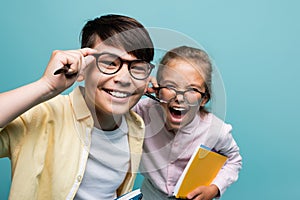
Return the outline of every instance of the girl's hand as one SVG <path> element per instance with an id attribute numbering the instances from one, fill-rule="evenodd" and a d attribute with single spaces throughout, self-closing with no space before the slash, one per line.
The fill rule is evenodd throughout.
<path id="1" fill-rule="evenodd" d="M 159 87 L 159 85 L 158 85 L 156 77 L 152 76 L 148 77 L 150 78 L 149 82 L 152 86 L 153 87 L 148 87 L 147 90 L 148 93 L 155 93 L 155 89 L 153 89 Z"/>
<path id="2" fill-rule="evenodd" d="M 219 190 L 217 186 L 212 184 L 213 185 L 207 186 L 202 186 L 198 187 L 194 190 L 188 194 L 187 198 L 189 199 L 198 200 L 211 200 L 219 195 Z"/>

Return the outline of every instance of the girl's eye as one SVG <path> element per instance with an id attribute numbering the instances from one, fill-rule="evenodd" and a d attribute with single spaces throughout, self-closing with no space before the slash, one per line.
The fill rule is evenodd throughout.
<path id="1" fill-rule="evenodd" d="M 176 89 L 177 88 L 173 85 L 166 85 L 165 87 L 172 89 Z"/>
<path id="2" fill-rule="evenodd" d="M 200 89 L 192 87 L 188 88 L 186 90 L 198 92 L 200 91 Z"/>

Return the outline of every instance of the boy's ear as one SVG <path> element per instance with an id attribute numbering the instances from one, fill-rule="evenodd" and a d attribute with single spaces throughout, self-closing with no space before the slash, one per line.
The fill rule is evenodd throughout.
<path id="1" fill-rule="evenodd" d="M 144 94 L 143 92 L 144 95 L 147 91 L 148 85 L 147 85 L 144 90 Z"/>
<path id="2" fill-rule="evenodd" d="M 150 77 L 148 77 L 146 81 L 146 86 L 144 90 L 144 95 L 148 90 L 148 89 L 150 81 Z"/>
<path id="3" fill-rule="evenodd" d="M 78 76 L 76 81 L 79 82 L 83 81 L 85 79 L 85 75 L 82 73 L 81 72 Z"/>

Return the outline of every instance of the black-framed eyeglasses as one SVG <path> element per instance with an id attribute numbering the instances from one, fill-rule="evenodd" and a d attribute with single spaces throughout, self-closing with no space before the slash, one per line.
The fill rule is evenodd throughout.
<path id="1" fill-rule="evenodd" d="M 176 98 L 178 94 L 179 95 L 182 95 L 184 99 L 184 100 L 188 105 L 193 106 L 197 105 L 201 102 L 202 98 L 206 96 L 206 92 L 202 92 L 195 88 L 191 88 L 184 91 L 180 91 L 172 87 L 155 87 L 157 88 L 153 88 L 157 91 L 157 97 L 149 93 L 145 93 L 145 95 L 161 103 L 166 103 L 170 102 Z"/>
<path id="2" fill-rule="evenodd" d="M 92 54 L 96 59 L 96 64 L 99 71 L 105 74 L 110 75 L 117 73 L 120 70 L 124 63 L 127 63 L 128 66 L 128 70 L 130 74 L 134 79 L 141 80 L 148 78 L 151 73 L 152 69 L 156 66 L 144 60 L 139 59 L 133 60 L 125 60 L 114 54 L 108 53 L 99 53 L 97 54 Z"/>

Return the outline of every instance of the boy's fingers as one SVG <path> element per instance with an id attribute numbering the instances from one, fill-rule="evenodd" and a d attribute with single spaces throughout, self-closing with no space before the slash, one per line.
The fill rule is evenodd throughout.
<path id="1" fill-rule="evenodd" d="M 83 49 L 79 49 L 79 50 L 84 57 L 92 54 L 97 53 L 97 50 L 89 48 L 81 48 Z"/>
<path id="2" fill-rule="evenodd" d="M 84 72 L 87 67 L 91 65 L 90 64 L 96 59 L 93 56 L 89 55 L 85 57 L 82 57 L 82 65 L 80 69 L 79 76 L 78 74 L 77 81 L 79 82 L 84 80 L 85 76 L 85 72 Z"/>
<path id="3" fill-rule="evenodd" d="M 83 68 L 84 68 L 92 63 L 95 59 L 95 57 L 91 55 L 87 55 L 89 56 L 85 56 L 83 59 L 83 63 L 82 64 Z"/>
<path id="4" fill-rule="evenodd" d="M 90 65 L 95 59 L 95 57 L 91 55 L 87 55 L 89 56 L 82 57 L 82 61 L 80 71 L 80 73 L 83 73 L 85 69 L 89 66 L 90 66 Z"/>
<path id="5" fill-rule="evenodd" d="M 95 59 L 95 57 L 91 54 L 98 52 L 94 49 L 88 48 L 82 48 L 84 49 L 79 49 L 80 53 L 81 53 L 80 68 L 79 72 L 82 73 L 82 71 L 84 71 L 86 67 L 90 65 Z"/>
<path id="6" fill-rule="evenodd" d="M 63 52 L 66 55 L 64 61 L 61 62 L 64 63 L 68 63 L 59 69 L 55 71 L 54 75 L 60 74 L 62 73 L 69 76 L 66 78 L 70 78 L 74 76 L 79 72 L 79 73 L 94 60 L 94 57 L 89 55 L 98 52 L 94 49 L 88 48 L 84 48 L 82 49 L 74 50 Z"/>

